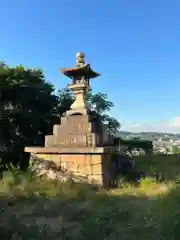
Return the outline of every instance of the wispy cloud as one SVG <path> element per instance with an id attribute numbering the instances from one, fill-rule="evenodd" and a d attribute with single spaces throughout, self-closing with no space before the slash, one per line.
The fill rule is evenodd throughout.
<path id="1" fill-rule="evenodd" d="M 175 117 L 168 122 L 156 123 L 143 123 L 127 124 L 123 124 L 122 122 L 122 130 L 125 130 L 135 132 L 161 132 L 176 133 L 180 133 L 180 117 L 178 116 L 179 117 Z"/>

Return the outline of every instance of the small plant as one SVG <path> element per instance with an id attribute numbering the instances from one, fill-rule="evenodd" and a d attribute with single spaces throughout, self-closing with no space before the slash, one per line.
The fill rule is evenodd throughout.
<path id="1" fill-rule="evenodd" d="M 144 187 L 148 187 L 152 185 L 156 184 L 156 179 L 155 178 L 147 177 L 145 178 L 140 179 L 139 184 L 139 185 L 141 188 Z"/>
<path id="2" fill-rule="evenodd" d="M 175 182 L 176 184 L 180 184 L 180 176 L 178 176 L 177 178 L 176 176 Z"/>

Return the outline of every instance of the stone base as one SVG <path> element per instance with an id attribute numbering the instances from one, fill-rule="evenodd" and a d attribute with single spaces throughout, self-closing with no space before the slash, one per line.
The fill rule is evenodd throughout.
<path id="1" fill-rule="evenodd" d="M 55 163 L 58 168 L 68 172 L 72 175 L 76 176 L 77 178 L 80 177 L 80 179 L 85 179 L 86 182 L 100 185 L 104 187 L 111 187 L 112 177 L 112 155 L 115 150 L 114 147 L 88 148 L 74 149 L 66 148 L 62 149 L 54 148 L 46 148 L 26 147 L 25 150 L 26 152 L 30 152 L 38 157 L 38 158 L 53 162 Z"/>

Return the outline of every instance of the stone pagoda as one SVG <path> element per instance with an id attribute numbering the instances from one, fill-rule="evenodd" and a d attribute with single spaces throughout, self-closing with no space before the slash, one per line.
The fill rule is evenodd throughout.
<path id="1" fill-rule="evenodd" d="M 64 113 L 64 114 L 59 125 L 54 125 L 52 135 L 45 136 L 45 147 L 26 147 L 24 151 L 37 155 L 37 157 L 42 158 L 49 161 L 53 161 L 60 169 L 64 169 L 75 176 L 85 176 L 86 181 L 108 186 L 109 185 L 111 174 L 111 161 L 112 155 L 115 150 L 113 143 L 114 138 L 108 134 L 100 120 L 99 116 L 96 112 L 92 110 L 86 100 L 87 95 L 90 85 L 90 79 L 100 76 L 101 75 L 93 70 L 90 65 L 85 63 L 85 57 L 83 53 L 80 52 L 76 54 L 76 66 L 72 68 L 62 68 L 61 72 L 72 80 L 68 87 L 74 92 L 75 100 L 68 111 Z"/>

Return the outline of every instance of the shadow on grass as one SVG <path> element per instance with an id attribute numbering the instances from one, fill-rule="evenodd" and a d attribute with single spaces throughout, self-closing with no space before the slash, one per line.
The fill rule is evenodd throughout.
<path id="1" fill-rule="evenodd" d="M 105 239 L 109 240 L 120 239 L 136 240 L 145 239 L 161 239 L 162 230 L 159 224 L 154 205 L 154 200 L 142 195 L 137 196 L 136 192 L 125 193 L 121 190 L 111 191 L 107 191 L 84 184 L 77 184 L 69 185 L 56 182 L 33 181 L 29 183 L 25 183 L 15 186 L 8 187 L 3 189 L 0 199 L 1 214 L 0 217 L 0 234 L 4 240 L 7 239 L 76 239 Z"/>
<path id="2" fill-rule="evenodd" d="M 147 156 L 142 156 L 134 157 L 135 161 L 135 168 L 139 171 L 140 171 L 144 172 L 147 176 L 151 177 L 155 177 L 157 180 L 157 182 L 162 181 L 180 181 L 180 157 L 175 155 L 170 155 L 166 156 L 162 155 L 145 155 Z"/>

